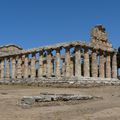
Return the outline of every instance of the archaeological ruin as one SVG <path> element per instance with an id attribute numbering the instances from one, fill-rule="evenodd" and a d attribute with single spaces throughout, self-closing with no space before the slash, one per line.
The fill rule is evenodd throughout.
<path id="1" fill-rule="evenodd" d="M 81 41 L 77 41 L 62 43 L 50 46 L 47 46 L 36 48 L 25 50 L 19 46 L 13 45 L 0 46 L 0 77 L 1 81 L 12 81 L 21 80 L 23 81 L 27 79 L 29 82 L 29 79 L 36 80 L 50 80 L 48 81 L 55 80 L 57 81 L 62 80 L 71 80 L 69 79 L 76 80 L 117 80 L 117 67 L 116 54 L 116 50 L 113 48 L 111 43 L 109 42 L 105 28 L 101 25 L 96 25 L 91 31 L 90 43 L 82 42 Z"/>

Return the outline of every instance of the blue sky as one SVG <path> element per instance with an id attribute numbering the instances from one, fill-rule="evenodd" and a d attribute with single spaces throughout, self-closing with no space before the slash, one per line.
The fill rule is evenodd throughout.
<path id="1" fill-rule="evenodd" d="M 59 42 L 63 42 L 77 40 L 83 40 L 89 42 L 90 38 L 90 31 L 93 26 L 97 24 L 102 24 L 105 26 L 108 33 L 109 39 L 115 48 L 117 48 L 120 44 L 120 0 L 0 0 L 0 45 L 8 44 L 12 43 L 13 44 L 17 44 L 27 49 L 28 48 L 38 47 L 40 46 L 54 44 Z"/>

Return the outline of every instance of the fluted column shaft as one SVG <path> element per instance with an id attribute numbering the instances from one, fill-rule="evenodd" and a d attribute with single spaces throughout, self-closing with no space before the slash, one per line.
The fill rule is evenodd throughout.
<path id="1" fill-rule="evenodd" d="M 25 55 L 24 66 L 24 78 L 28 78 L 28 64 L 29 60 L 28 59 L 28 55 Z"/>
<path id="2" fill-rule="evenodd" d="M 91 65 L 92 69 L 92 77 L 98 77 L 98 70 L 97 57 L 97 52 L 98 51 L 94 50 L 92 52 L 92 67 Z"/>
<path id="3" fill-rule="evenodd" d="M 61 76 L 60 69 L 60 49 L 57 49 L 56 52 L 56 77 L 60 77 Z"/>
<path id="4" fill-rule="evenodd" d="M 54 75 L 54 59 L 51 59 L 51 71 L 51 75 Z M 54 56 L 52 54 L 51 58 Z"/>
<path id="5" fill-rule="evenodd" d="M 32 54 L 31 65 L 31 78 L 35 78 L 36 76 L 36 67 L 35 69 L 36 65 L 35 67 L 36 62 L 36 58 L 35 53 Z"/>
<path id="6" fill-rule="evenodd" d="M 117 78 L 117 57 L 116 53 L 113 54 L 112 63 L 112 76 L 113 78 Z"/>
<path id="7" fill-rule="evenodd" d="M 51 77 L 52 73 L 52 55 L 51 57 L 52 53 L 51 55 L 51 50 L 48 50 L 47 59 L 47 77 Z"/>
<path id="8" fill-rule="evenodd" d="M 17 66 L 17 78 L 20 79 L 22 78 L 22 66 L 21 68 L 22 60 L 20 55 L 17 59 L 18 59 Z"/>
<path id="9" fill-rule="evenodd" d="M 8 57 L 6 60 L 6 79 L 10 79 L 10 59 Z"/>
<path id="10" fill-rule="evenodd" d="M 43 75 L 43 51 L 41 51 L 39 57 L 40 55 L 39 60 L 39 68 L 38 73 L 38 77 L 42 77 Z"/>
<path id="11" fill-rule="evenodd" d="M 106 76 L 107 78 L 111 78 L 111 70 L 110 61 L 111 61 L 110 57 L 110 53 L 108 53 L 106 59 Z"/>
<path id="12" fill-rule="evenodd" d="M 71 78 L 74 74 L 74 60 L 73 59 L 75 58 L 71 57 L 70 60 L 70 76 Z"/>
<path id="13" fill-rule="evenodd" d="M 85 48 L 84 51 L 84 77 L 89 77 L 90 75 L 90 69 L 89 66 L 90 68 L 89 61 L 89 53 L 88 48 Z"/>
<path id="14" fill-rule="evenodd" d="M 65 73 L 65 59 L 63 59 L 62 66 L 62 76 L 63 76 L 67 75 Z"/>
<path id="15" fill-rule="evenodd" d="M 105 76 L 105 70 L 104 65 L 105 61 L 104 54 L 103 52 L 100 52 L 100 59 L 99 72 L 99 76 L 102 78 L 106 77 Z"/>
<path id="16" fill-rule="evenodd" d="M 70 48 L 68 47 L 64 49 L 66 50 L 65 59 L 66 70 L 66 74 L 65 72 L 66 76 L 66 77 L 70 77 Z"/>
<path id="17" fill-rule="evenodd" d="M 12 79 L 15 79 L 16 77 L 16 73 L 15 75 L 16 71 L 15 73 L 16 69 L 16 62 L 15 58 L 10 59 L 12 60 L 12 77 L 11 75 Z"/>
<path id="18" fill-rule="evenodd" d="M 4 69 L 5 66 L 4 59 L 3 57 L 1 60 L 1 79 L 4 79 L 5 70 Z"/>
<path id="19" fill-rule="evenodd" d="M 43 63 L 43 72 L 44 74 L 42 75 L 47 76 L 47 63 L 46 59 Z"/>
<path id="20" fill-rule="evenodd" d="M 81 55 L 80 46 L 76 46 L 75 49 L 75 75 L 76 77 L 80 77 L 81 75 Z"/>

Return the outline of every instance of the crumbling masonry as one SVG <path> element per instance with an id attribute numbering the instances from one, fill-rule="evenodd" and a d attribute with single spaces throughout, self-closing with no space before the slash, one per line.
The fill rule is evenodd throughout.
<path id="1" fill-rule="evenodd" d="M 8 81 L 6 80 L 27 79 L 29 78 L 34 79 L 54 79 L 58 80 L 64 78 L 64 80 L 67 80 L 74 77 L 78 79 L 88 78 L 97 78 L 95 79 L 101 78 L 105 79 L 108 78 L 113 79 L 117 79 L 117 69 L 116 52 L 113 48 L 111 44 L 108 40 L 107 35 L 105 29 L 102 25 L 96 25 L 91 31 L 91 39 L 90 43 L 87 43 L 79 41 L 57 44 L 52 46 L 48 46 L 37 48 L 26 50 L 24 50 L 18 46 L 12 45 L 1 46 L 0 49 L 0 79 Z"/>

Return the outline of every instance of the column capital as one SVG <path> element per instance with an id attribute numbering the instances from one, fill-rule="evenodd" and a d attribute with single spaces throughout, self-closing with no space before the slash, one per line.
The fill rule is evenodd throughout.
<path id="1" fill-rule="evenodd" d="M 43 54 L 44 50 L 40 50 L 39 53 L 39 54 Z"/>
<path id="2" fill-rule="evenodd" d="M 56 48 L 56 50 L 55 48 L 56 52 L 60 52 L 60 49 L 62 48 Z"/>
<path id="3" fill-rule="evenodd" d="M 70 50 L 70 46 L 66 46 L 65 48 L 64 46 L 65 50 L 69 51 Z"/>
<path id="4" fill-rule="evenodd" d="M 32 54 L 32 56 L 33 58 L 36 54 L 34 51 Z"/>
<path id="5" fill-rule="evenodd" d="M 80 45 L 76 45 L 75 47 L 75 51 L 76 51 L 80 50 L 81 46 Z"/>
<path id="6" fill-rule="evenodd" d="M 92 53 L 95 53 L 93 52 L 98 53 L 98 50 L 96 49 L 92 49 Z"/>
<path id="7" fill-rule="evenodd" d="M 49 49 L 47 51 L 49 55 L 52 51 L 52 49 Z"/>

